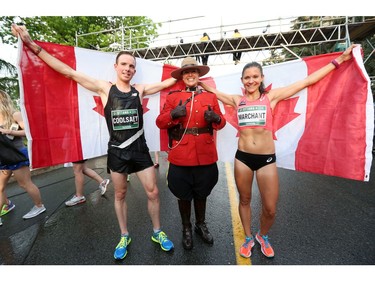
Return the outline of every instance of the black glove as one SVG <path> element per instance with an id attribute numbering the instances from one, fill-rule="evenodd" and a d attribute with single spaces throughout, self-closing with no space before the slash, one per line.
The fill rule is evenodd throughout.
<path id="1" fill-rule="evenodd" d="M 207 122 L 211 123 L 215 122 L 213 123 L 220 123 L 221 121 L 221 119 L 219 115 L 217 114 L 212 110 L 210 105 L 208 105 L 208 111 L 207 109 L 204 113 L 204 118 Z"/>
<path id="2" fill-rule="evenodd" d="M 175 119 L 186 116 L 186 104 L 183 104 L 182 106 L 182 100 L 180 100 L 179 105 L 171 111 L 171 115 L 172 119 Z"/>

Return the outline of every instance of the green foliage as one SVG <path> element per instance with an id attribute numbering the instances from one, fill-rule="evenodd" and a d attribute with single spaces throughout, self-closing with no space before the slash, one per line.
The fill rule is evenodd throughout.
<path id="1" fill-rule="evenodd" d="M 18 23 L 24 23 L 27 27 L 29 33 L 34 40 L 56 43 L 65 45 L 76 46 L 83 48 L 94 49 L 104 51 L 117 51 L 121 49 L 130 49 L 146 47 L 157 35 L 157 25 L 149 18 L 143 16 L 121 17 L 117 16 L 111 17 L 81 16 L 51 16 L 29 17 L 12 17 L 6 16 L 0 18 L 0 42 L 4 44 L 14 45 L 16 48 L 17 38 L 11 35 L 11 25 L 13 22 Z M 19 98 L 19 93 L 16 67 L 0 59 L 0 87 L 13 96 Z M 117 43 L 121 47 L 116 49 L 108 47 L 113 43 Z M 90 35 L 84 35 L 82 34 L 95 33 Z"/>
<path id="2" fill-rule="evenodd" d="M 0 37 L 4 44 L 15 44 L 17 39 L 10 34 L 10 27 L 13 22 L 23 22 L 27 27 L 32 38 L 36 40 L 43 41 L 92 49 L 104 49 L 117 40 L 122 39 L 129 42 L 129 38 L 135 38 L 131 45 L 124 45 L 128 49 L 133 49 L 137 45 L 144 47 L 157 36 L 157 25 L 150 19 L 144 16 L 120 17 L 116 16 L 112 17 L 80 16 L 76 17 L 50 16 L 43 16 L 39 17 L 26 17 L 22 18 L 16 17 L 0 17 Z M 82 34 L 96 33 L 95 34 L 82 36 Z"/>
<path id="3" fill-rule="evenodd" d="M 265 66 L 271 65 L 279 63 L 279 62 L 284 60 L 284 58 L 281 53 L 277 50 L 275 49 L 271 49 L 270 52 L 270 56 L 266 59 L 262 61 L 262 65 Z"/>
<path id="4" fill-rule="evenodd" d="M 9 63 L 1 59 L 0 60 L 0 89 L 8 93 L 12 98 L 13 99 L 18 99 L 19 95 L 19 91 L 16 67 Z"/>

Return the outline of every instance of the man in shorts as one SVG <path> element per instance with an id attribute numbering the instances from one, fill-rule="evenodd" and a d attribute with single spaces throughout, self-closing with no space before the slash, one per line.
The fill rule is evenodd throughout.
<path id="1" fill-rule="evenodd" d="M 156 182 L 155 169 L 145 139 L 143 128 L 143 119 L 142 100 L 144 96 L 156 93 L 175 84 L 177 79 L 171 78 L 152 84 L 137 84 L 131 85 L 131 80 L 136 72 L 136 59 L 131 53 L 124 51 L 118 53 L 114 66 L 117 76 L 116 83 L 112 84 L 104 80 L 99 80 L 77 71 L 51 55 L 34 42 L 30 37 L 25 26 L 12 24 L 12 32 L 15 36 L 19 36 L 30 50 L 54 70 L 71 79 L 94 93 L 99 94 L 105 111 L 105 115 L 110 135 L 108 146 L 108 157 L 107 164 L 110 171 L 115 193 L 115 210 L 121 233 L 120 241 L 116 247 L 114 254 L 114 259 L 123 259 L 127 254 L 127 247 L 131 241 L 127 225 L 127 205 L 125 200 L 127 191 L 127 175 L 135 172 L 144 187 L 148 200 L 148 211 L 151 218 L 153 228 L 152 241 L 159 243 L 163 251 L 171 251 L 174 246 L 165 233 L 161 230 L 160 219 L 160 203 L 158 189 Z"/>

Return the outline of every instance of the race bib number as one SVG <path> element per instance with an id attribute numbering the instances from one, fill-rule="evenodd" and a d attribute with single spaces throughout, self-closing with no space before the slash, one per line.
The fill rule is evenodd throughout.
<path id="1" fill-rule="evenodd" d="M 115 110 L 111 112 L 112 123 L 113 125 L 113 130 L 124 130 L 138 128 L 139 126 L 139 121 L 138 110 L 136 109 L 127 109 L 123 110 Z"/>
<path id="2" fill-rule="evenodd" d="M 259 105 L 255 106 L 249 106 L 238 109 L 238 118 L 239 126 L 265 126 L 266 122 L 266 111 L 267 109 L 265 105 Z"/>

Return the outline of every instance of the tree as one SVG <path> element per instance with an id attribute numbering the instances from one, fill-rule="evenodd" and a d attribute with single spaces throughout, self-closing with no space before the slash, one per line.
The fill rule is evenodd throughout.
<path id="1" fill-rule="evenodd" d="M 77 16 L 73 17 L 53 16 L 43 16 L 39 17 L 0 17 L 0 38 L 2 43 L 16 46 L 17 40 L 10 32 L 11 26 L 13 22 L 26 24 L 29 32 L 33 39 L 41 41 L 56 43 L 65 45 L 78 46 L 82 48 L 94 49 L 104 51 L 113 51 L 110 45 L 116 42 L 121 47 L 115 49 L 129 49 L 146 47 L 157 35 L 157 26 L 149 17 L 139 16 L 123 17 L 115 16 L 111 17 Z M 5 61 L 0 61 L 0 73 L 6 73 L 5 77 L 0 78 L 0 87 L 16 96 L 19 96 L 16 68 Z"/>
<path id="2" fill-rule="evenodd" d="M 144 47 L 157 36 L 157 24 L 147 17 L 142 16 L 122 17 L 117 16 L 111 17 L 80 16 L 76 17 L 48 16 L 40 17 L 27 17 L 23 18 L 9 17 L 0 17 L 0 36 L 4 44 L 15 44 L 17 39 L 10 34 L 10 27 L 12 22 L 22 22 L 26 25 L 31 36 L 36 40 L 81 47 L 92 49 L 104 49 L 117 40 L 123 35 L 123 39 L 129 41 L 129 38 L 135 38 L 139 47 Z M 135 44 L 123 46 L 128 49 L 134 48 Z M 91 35 L 81 36 L 81 34 L 96 33 Z M 124 27 L 122 31 L 120 27 Z M 78 41 L 76 35 L 78 35 Z"/>
<path id="3" fill-rule="evenodd" d="M 19 91 L 16 67 L 9 63 L 1 59 L 0 60 L 0 89 L 1 89 L 8 93 L 11 97 L 11 98 L 15 100 L 19 98 Z"/>
<path id="4" fill-rule="evenodd" d="M 265 66 L 276 64 L 280 62 L 281 61 L 285 61 L 285 59 L 283 55 L 280 51 L 275 49 L 272 49 L 268 52 L 270 52 L 269 57 L 266 59 L 262 61 L 262 65 Z"/>

